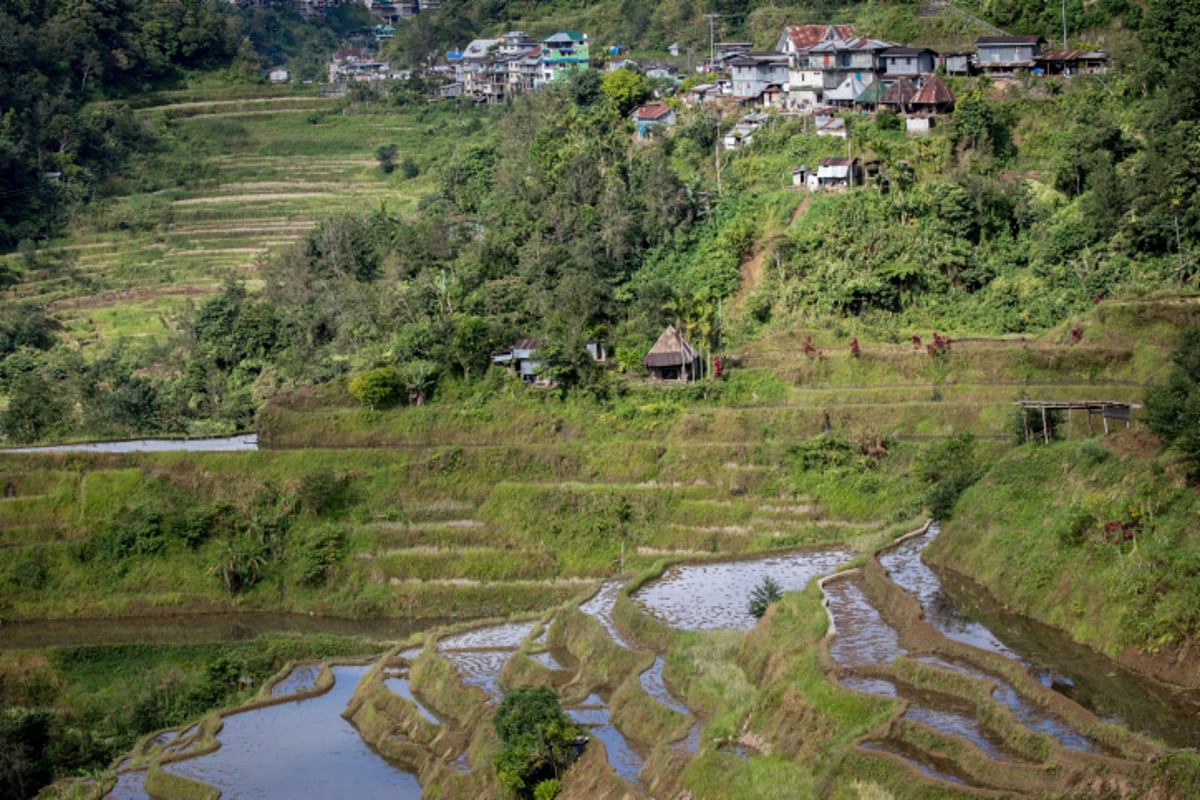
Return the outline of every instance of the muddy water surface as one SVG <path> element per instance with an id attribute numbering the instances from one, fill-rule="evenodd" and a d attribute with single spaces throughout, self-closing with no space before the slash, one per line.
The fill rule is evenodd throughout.
<path id="1" fill-rule="evenodd" d="M 949 571 L 932 569 L 921 560 L 921 552 L 939 533 L 935 525 L 926 533 L 880 555 L 880 561 L 895 582 L 918 598 L 929 622 L 946 636 L 1009 657 L 1025 666 L 1039 681 L 1082 705 L 1104 720 L 1159 739 L 1174 747 L 1200 747 L 1200 692 L 1173 691 L 1135 675 L 1104 656 L 1074 642 L 1062 632 L 1004 610 L 983 588 Z"/>
<path id="2" fill-rule="evenodd" d="M 773 578 L 784 591 L 802 590 L 812 578 L 833 572 L 854 555 L 848 549 L 833 549 L 798 551 L 780 555 L 735 561 L 670 566 L 661 578 L 639 589 L 634 596 L 635 601 L 652 616 L 680 630 L 750 629 L 757 622 L 748 610 L 751 591 L 767 576 Z"/>
<path id="3" fill-rule="evenodd" d="M 604 744 L 608 761 L 617 775 L 633 784 L 638 785 L 638 775 L 644 764 L 643 758 L 634 751 L 622 733 L 609 722 L 609 710 L 604 700 L 597 695 L 591 695 L 578 705 L 565 709 L 565 713 L 576 723 L 587 727 L 590 735 Z"/>
<path id="4" fill-rule="evenodd" d="M 416 778 L 390 764 L 364 743 L 356 730 L 341 717 L 358 681 L 370 667 L 366 666 L 334 666 L 335 683 L 331 690 L 316 697 L 228 715 L 218 738 L 222 746 L 213 753 L 167 765 L 167 771 L 212 785 L 221 791 L 223 797 L 250 798 L 289 798 L 297 800 L 343 797 L 359 800 L 416 800 L 422 793 Z"/>
<path id="5" fill-rule="evenodd" d="M 836 634 L 830 646 L 830 652 L 836 662 L 845 667 L 890 663 L 896 655 L 905 652 L 899 645 L 899 636 L 896 630 L 884 621 L 881 615 L 868 601 L 863 591 L 861 578 L 848 576 L 825 582 L 824 591 L 828 599 L 828 607 L 833 617 Z"/>

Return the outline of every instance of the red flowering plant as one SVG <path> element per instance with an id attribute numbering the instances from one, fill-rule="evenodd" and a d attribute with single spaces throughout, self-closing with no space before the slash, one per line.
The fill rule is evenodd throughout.
<path id="1" fill-rule="evenodd" d="M 1120 517 L 1106 522 L 1102 527 L 1101 539 L 1109 543 L 1120 544 L 1126 541 L 1132 541 L 1142 528 L 1142 520 L 1137 509 L 1132 506 L 1128 506 Z"/>

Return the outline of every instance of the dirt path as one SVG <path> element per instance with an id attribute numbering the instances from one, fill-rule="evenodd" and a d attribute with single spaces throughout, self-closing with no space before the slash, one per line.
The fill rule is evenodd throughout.
<path id="1" fill-rule="evenodd" d="M 740 289 L 734 303 L 741 305 L 744 300 L 758 285 L 761 281 L 763 269 L 763 265 L 768 248 L 762 243 L 756 246 L 747 259 L 743 261 L 740 267 L 741 276 Z M 811 199 L 811 195 L 806 195 L 801 201 L 793 213 L 789 222 L 789 228 L 805 213 L 809 206 Z"/>

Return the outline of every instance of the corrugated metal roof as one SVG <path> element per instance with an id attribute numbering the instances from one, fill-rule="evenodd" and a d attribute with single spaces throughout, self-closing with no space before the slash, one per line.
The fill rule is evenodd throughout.
<path id="1" fill-rule="evenodd" d="M 659 119 L 670 114 L 672 110 L 670 106 L 660 103 L 651 103 L 639 107 L 634 111 L 635 118 L 645 121 L 651 121 Z"/>
<path id="2" fill-rule="evenodd" d="M 906 77 L 902 77 L 890 86 L 879 99 L 879 103 L 885 105 L 895 105 L 902 106 L 911 103 L 912 99 L 917 94 L 917 88 L 910 79 Z"/>
<path id="3" fill-rule="evenodd" d="M 976 46 L 1003 45 L 1032 44 L 1037 44 L 1046 40 L 1040 35 L 1016 35 L 1014 36 L 987 36 L 976 39 Z"/>
<path id="4" fill-rule="evenodd" d="M 937 106 L 953 104 L 957 101 L 946 85 L 935 75 L 931 74 L 926 76 L 923 84 L 910 101 L 914 105 L 920 105 Z"/>
<path id="5" fill-rule="evenodd" d="M 828 37 L 847 38 L 853 36 L 853 25 L 798 25 L 796 26 L 787 26 L 785 30 L 794 48 L 802 52 L 808 50 Z"/>
<path id="6" fill-rule="evenodd" d="M 826 92 L 824 96 L 826 100 L 843 101 L 853 102 L 866 88 L 862 81 L 851 74 L 837 88 Z"/>

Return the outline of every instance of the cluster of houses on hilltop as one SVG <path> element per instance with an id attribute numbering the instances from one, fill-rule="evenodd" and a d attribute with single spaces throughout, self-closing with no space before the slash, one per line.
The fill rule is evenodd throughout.
<path id="1" fill-rule="evenodd" d="M 441 69 L 449 79 L 439 90 L 443 98 L 465 97 L 480 103 L 498 103 L 514 95 L 535 90 L 589 66 L 590 61 L 588 36 L 572 31 L 563 31 L 541 40 L 530 39 L 523 31 L 512 31 L 496 39 L 475 39 L 461 50 L 455 50 L 446 54 L 447 67 Z"/>
<path id="2" fill-rule="evenodd" d="M 855 35 L 851 25 L 798 25 L 785 28 L 772 52 L 752 52 L 745 43 L 725 43 L 713 67 L 728 74 L 727 95 L 744 105 L 800 111 L 827 106 L 890 106 L 910 114 L 909 104 L 938 70 L 948 75 L 986 74 L 1003 78 L 1025 71 L 1037 74 L 1064 75 L 1098 71 L 1108 62 L 1106 54 L 1099 51 L 1044 51 L 1045 41 L 1042 36 L 988 36 L 977 39 L 974 52 L 937 53 L 928 48 L 912 47 Z M 915 98 L 919 109 L 932 109 L 944 104 L 946 93 L 936 86 L 929 94 Z M 704 101 L 726 93 L 714 93 L 708 84 L 692 100 Z M 908 81 L 900 97 L 887 94 L 894 84 Z"/>

